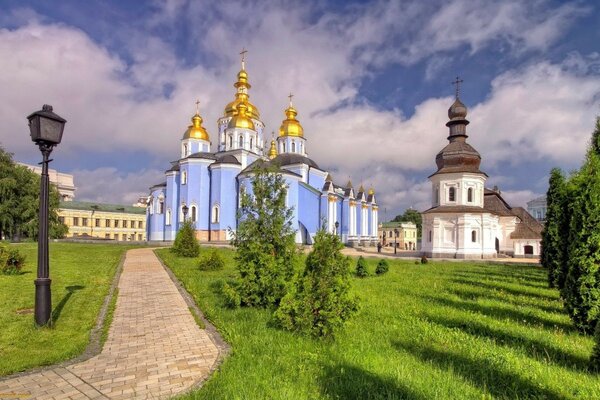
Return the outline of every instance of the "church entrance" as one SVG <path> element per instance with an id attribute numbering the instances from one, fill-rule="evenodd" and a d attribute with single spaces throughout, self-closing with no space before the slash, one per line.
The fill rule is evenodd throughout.
<path id="1" fill-rule="evenodd" d="M 499 239 L 497 238 L 495 238 L 495 249 L 497 254 L 499 254 Z"/>
<path id="2" fill-rule="evenodd" d="M 524 248 L 524 254 L 527 255 L 533 255 L 533 246 L 529 245 L 525 245 Z"/>

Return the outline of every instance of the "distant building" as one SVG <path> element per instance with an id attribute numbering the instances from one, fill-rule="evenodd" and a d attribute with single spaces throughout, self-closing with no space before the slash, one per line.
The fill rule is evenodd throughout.
<path id="1" fill-rule="evenodd" d="M 379 242 L 384 246 L 393 247 L 395 243 L 397 247 L 402 250 L 417 250 L 417 226 L 412 222 L 387 222 L 378 225 L 378 236 Z"/>
<path id="2" fill-rule="evenodd" d="M 61 202 L 58 212 L 60 221 L 66 224 L 69 229 L 67 236 L 70 238 L 75 237 L 104 239 L 108 239 L 120 241 L 146 241 L 146 209 L 137 207 L 87 202 L 69 201 L 67 202 Z"/>
<path id="3" fill-rule="evenodd" d="M 133 207 L 139 207 L 146 208 L 148 205 L 148 201 L 149 197 L 147 196 L 140 196 L 135 204 L 133 204 Z"/>
<path id="4" fill-rule="evenodd" d="M 501 253 L 517 256 L 539 256 L 541 248 L 541 233 L 543 226 L 537 221 L 522 207 L 511 207 L 502 197 L 497 187 L 491 190 L 485 188 L 485 183 L 488 176 L 480 170 L 481 156 L 467 141 L 466 127 L 470 122 L 466 120 L 467 108 L 459 99 L 457 90 L 456 99 L 448 111 L 450 121 L 446 124 L 449 128 L 448 145 L 439 152 L 436 157 L 437 170 L 429 178 L 432 184 L 432 207 L 423 213 L 423 231 L 422 252 L 429 257 L 470 258 L 492 258 Z"/>
<path id="5" fill-rule="evenodd" d="M 76 188 L 74 182 L 73 175 L 70 174 L 60 173 L 53 169 L 48 169 L 50 183 L 54 184 L 57 188 L 61 197 L 61 201 L 70 201 L 74 200 Z M 16 163 L 19 165 L 26 167 L 36 174 L 41 175 L 41 166 L 34 166 L 22 163 Z"/>
<path id="6" fill-rule="evenodd" d="M 527 210 L 537 221 L 544 222 L 546 218 L 547 207 L 546 196 L 542 196 L 527 202 Z"/>

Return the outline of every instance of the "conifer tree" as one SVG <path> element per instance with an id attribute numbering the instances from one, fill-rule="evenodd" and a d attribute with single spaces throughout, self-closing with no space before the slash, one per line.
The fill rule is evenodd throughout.
<path id="1" fill-rule="evenodd" d="M 566 201 L 566 181 L 560 169 L 554 168 L 551 172 L 547 194 L 547 209 L 545 226 L 542 235 L 542 244 L 541 263 L 548 271 L 548 279 L 549 287 L 559 287 L 559 290 L 564 284 L 564 275 L 563 270 L 566 270 L 567 254 L 568 214 L 565 209 Z"/>
<path id="2" fill-rule="evenodd" d="M 317 337 L 331 337 L 357 310 L 357 299 L 349 293 L 350 289 L 350 259 L 341 254 L 342 243 L 337 235 L 321 230 L 316 234 L 313 248 L 306 259 L 304 271 L 290 291 L 282 300 L 274 316 L 280 325 L 286 329 L 300 332 Z"/>
<path id="3" fill-rule="evenodd" d="M 181 257 L 197 257 L 200 252 L 200 247 L 198 242 L 196 238 L 195 231 L 193 224 L 189 219 L 183 222 L 181 227 L 177 233 L 174 243 L 171 250 L 172 252 Z"/>
<path id="4" fill-rule="evenodd" d="M 242 305 L 264 307 L 277 306 L 286 292 L 287 286 L 293 276 L 297 253 L 295 242 L 295 231 L 291 225 L 292 210 L 286 207 L 286 200 L 287 187 L 284 179 L 277 169 L 259 165 L 252 171 L 252 196 L 245 192 L 241 192 L 241 205 L 238 215 L 239 223 L 232 242 L 237 249 L 235 257 L 240 278 L 236 289 L 239 293 Z"/>
<path id="5" fill-rule="evenodd" d="M 584 164 L 578 173 L 571 178 L 572 193 L 569 197 L 569 206 L 572 211 L 569 227 L 567 272 L 564 286 L 561 292 L 567 310 L 576 327 L 584 333 L 592 333 L 600 316 L 600 169 L 600 117 L 596 122 L 596 127 Z"/>

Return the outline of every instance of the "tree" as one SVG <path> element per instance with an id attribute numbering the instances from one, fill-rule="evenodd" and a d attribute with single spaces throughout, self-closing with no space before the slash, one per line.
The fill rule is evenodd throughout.
<path id="1" fill-rule="evenodd" d="M 36 239 L 39 226 L 39 214 L 40 177 L 25 167 L 15 164 L 10 154 L 0 147 L 0 237 L 17 238 L 24 236 Z M 50 238 L 62 237 L 69 229 L 59 221 L 57 210 L 59 206 L 59 193 L 55 186 L 51 184 L 49 198 L 49 228 Z"/>
<path id="2" fill-rule="evenodd" d="M 363 256 L 359 256 L 358 260 L 357 260 L 355 272 L 357 277 L 363 278 L 368 276 L 369 274 L 367 268 L 366 260 L 365 260 Z"/>
<path id="3" fill-rule="evenodd" d="M 357 299 L 350 294 L 350 262 L 349 258 L 341 254 L 342 244 L 337 235 L 321 230 L 316 234 L 313 248 L 306 258 L 304 273 L 297 280 L 288 294 L 283 298 L 279 307 L 274 314 L 275 319 L 283 328 L 303 333 L 317 337 L 331 337 L 357 310 Z"/>
<path id="4" fill-rule="evenodd" d="M 577 328 L 584 333 L 592 333 L 600 316 L 600 163 L 600 117 L 596 122 L 596 128 L 583 165 L 579 171 L 570 179 L 570 185 L 572 192 L 569 198 L 571 213 L 569 226 L 567 274 L 561 293 L 566 309 Z"/>
<path id="5" fill-rule="evenodd" d="M 287 286 L 293 276 L 297 253 L 295 242 L 295 231 L 291 225 L 292 210 L 286 207 L 287 186 L 279 170 L 274 167 L 266 167 L 262 164 L 255 167 L 252 172 L 252 195 L 241 190 L 241 204 L 238 216 L 239 221 L 237 231 L 232 233 L 234 237 L 232 243 L 237 249 L 235 258 L 240 277 L 237 286 L 242 305 L 264 307 L 277 306 L 285 294 Z"/>
<path id="6" fill-rule="evenodd" d="M 177 233 L 175 240 L 171 249 L 172 252 L 181 257 L 197 257 L 200 252 L 200 247 L 198 242 L 196 238 L 195 231 L 193 224 L 190 220 L 186 220 L 182 223 L 181 227 Z"/>
<path id="7" fill-rule="evenodd" d="M 568 243 L 566 239 L 568 231 L 569 213 L 565 208 L 567 205 L 567 182 L 561 170 L 555 167 L 551 172 L 547 194 L 547 209 L 545 226 L 542 235 L 542 242 L 541 263 L 548 271 L 548 282 L 550 287 L 558 287 L 559 289 L 563 287 L 566 274 Z"/>
<path id="8" fill-rule="evenodd" d="M 409 208 L 401 215 L 397 215 L 391 222 L 414 222 L 417 227 L 417 237 L 420 238 L 422 230 L 422 217 L 420 213 L 415 209 Z"/>

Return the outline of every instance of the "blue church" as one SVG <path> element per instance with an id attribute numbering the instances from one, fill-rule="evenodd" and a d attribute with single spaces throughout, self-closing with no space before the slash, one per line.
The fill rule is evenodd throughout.
<path id="1" fill-rule="evenodd" d="M 258 163 L 279 166 L 287 186 L 287 206 L 293 209 L 292 225 L 296 230 L 296 242 L 300 244 L 311 244 L 318 229 L 324 224 L 327 230 L 341 236 L 343 242 L 349 245 L 373 245 L 377 242 L 378 209 L 373 188 L 366 192 L 362 186 L 356 192 L 350 181 L 344 186 L 335 185 L 330 175 L 307 156 L 306 139 L 291 98 L 276 141 L 273 137 L 268 147 L 258 108 L 248 100 L 250 85 L 243 58 L 242 68 L 237 77 L 235 99 L 225 107 L 224 114 L 217 122 L 216 149 L 212 150 L 212 143 L 197 109 L 181 141 L 180 156 L 165 173 L 165 181 L 150 188 L 150 195 L 147 210 L 147 239 L 154 241 L 173 241 L 184 217 L 183 206 L 187 207 L 187 219 L 193 221 L 198 241 L 229 241 L 238 224 L 237 213 L 241 192 L 251 193 L 252 187 L 253 167 Z"/>

